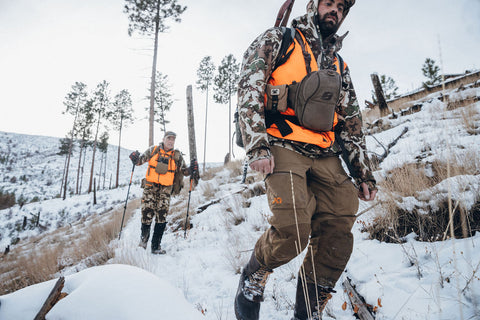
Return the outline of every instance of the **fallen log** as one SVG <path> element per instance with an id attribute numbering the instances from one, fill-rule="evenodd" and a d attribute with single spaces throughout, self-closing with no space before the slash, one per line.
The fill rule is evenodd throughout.
<path id="1" fill-rule="evenodd" d="M 42 307 L 41 308 L 34 319 L 35 320 L 45 320 L 46 315 L 60 299 L 65 280 L 63 276 L 58 279 L 53 288 Z"/>
<path id="2" fill-rule="evenodd" d="M 405 127 L 400 135 L 389 144 L 388 145 L 386 148 L 372 135 L 373 138 L 383 147 L 385 151 L 384 151 L 383 155 L 381 155 L 375 154 L 373 158 L 377 165 L 379 164 L 389 155 L 390 151 L 391 148 L 396 145 L 400 138 L 401 138 L 408 132 L 409 128 L 407 127 Z"/>
<path id="3" fill-rule="evenodd" d="M 345 280 L 342 284 L 350 300 L 351 305 L 354 312 L 360 320 L 374 320 L 375 318 L 371 311 L 368 308 L 368 306 L 363 298 L 356 290 L 355 287 L 351 283 L 351 281 L 347 276 Z"/>

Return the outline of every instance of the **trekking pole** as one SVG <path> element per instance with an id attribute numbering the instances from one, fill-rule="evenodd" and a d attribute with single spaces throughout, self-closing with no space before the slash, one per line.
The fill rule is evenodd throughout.
<path id="1" fill-rule="evenodd" d="M 184 238 L 186 238 L 187 227 L 188 221 L 189 212 L 189 208 L 191 196 L 192 187 L 193 183 L 193 173 L 190 178 L 190 183 L 189 194 L 187 208 L 186 218 L 185 222 L 184 231 Z"/>
<path id="2" fill-rule="evenodd" d="M 130 187 L 132 182 L 134 170 L 135 168 L 135 164 L 133 164 L 132 173 L 131 171 L 131 176 L 127 192 L 127 195 L 124 206 L 124 210 L 122 218 L 121 226 L 118 239 L 120 240 L 122 230 L 124 221 L 125 214 L 127 206 L 128 199 Z"/>

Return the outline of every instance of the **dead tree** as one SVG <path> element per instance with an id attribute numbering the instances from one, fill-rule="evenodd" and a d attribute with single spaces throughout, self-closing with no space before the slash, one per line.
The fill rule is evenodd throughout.
<path id="1" fill-rule="evenodd" d="M 375 74 L 371 74 L 371 77 L 377 99 L 378 104 L 379 106 L 380 116 L 383 117 L 387 115 L 388 115 L 389 111 L 388 106 L 386 102 L 383 90 L 379 79 L 378 74 L 374 73 Z"/>

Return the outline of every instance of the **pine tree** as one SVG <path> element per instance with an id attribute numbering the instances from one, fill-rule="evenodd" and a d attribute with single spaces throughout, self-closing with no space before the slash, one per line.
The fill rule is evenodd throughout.
<path id="1" fill-rule="evenodd" d="M 72 89 L 67 95 L 64 102 L 66 109 L 64 112 L 73 115 L 74 117 L 73 127 L 71 131 L 71 136 L 70 141 L 69 150 L 67 154 L 67 159 L 65 168 L 64 179 L 62 182 L 62 185 L 64 182 L 63 193 L 63 199 L 66 200 L 66 194 L 68 182 L 68 176 L 73 143 L 80 129 L 77 122 L 80 113 L 87 103 L 87 96 L 86 85 L 80 82 L 76 82 L 72 87 Z"/>
<path id="2" fill-rule="evenodd" d="M 432 86 L 440 83 L 441 80 L 440 69 L 436 64 L 435 60 L 428 58 L 427 57 L 422 67 L 422 72 L 425 77 L 429 79 L 429 80 L 424 82 L 424 86 Z"/>
<path id="3" fill-rule="evenodd" d="M 156 107 L 154 110 L 154 121 L 160 125 L 160 132 L 166 132 L 166 124 L 170 122 L 166 118 L 166 112 L 169 111 L 173 103 L 172 94 L 171 94 L 169 81 L 167 75 L 163 75 L 161 72 L 157 72 L 155 84 L 155 103 Z"/>
<path id="4" fill-rule="evenodd" d="M 133 114 L 132 101 L 131 96 L 128 90 L 123 90 L 114 97 L 113 107 L 114 106 L 111 117 L 111 121 L 113 125 L 115 130 L 118 130 L 119 134 L 117 161 L 116 179 L 115 188 L 118 188 L 119 182 L 120 151 L 121 145 L 122 128 L 128 124 L 133 123 Z"/>
<path id="5" fill-rule="evenodd" d="M 129 21 L 128 33 L 130 37 L 134 31 L 138 31 L 142 35 L 153 36 L 154 40 L 153 53 L 153 59 L 151 77 L 150 96 L 149 119 L 149 145 L 153 145 L 154 141 L 154 114 L 156 69 L 158 46 L 158 39 L 159 33 L 165 32 L 169 27 L 165 24 L 170 17 L 176 22 L 181 22 L 180 15 L 186 10 L 186 6 L 177 5 L 177 0 L 125 0 L 124 12 L 128 15 Z"/>
<path id="6" fill-rule="evenodd" d="M 99 177 L 98 181 L 97 190 L 101 189 L 100 188 L 101 180 L 103 175 L 103 190 L 105 186 L 105 178 L 107 158 L 108 146 L 109 135 L 108 132 L 103 132 L 100 136 L 100 141 L 98 144 L 98 151 L 102 153 L 100 163 Z"/>
<path id="7" fill-rule="evenodd" d="M 379 80 L 386 100 L 389 100 L 397 96 L 398 87 L 395 82 L 391 77 L 384 75 L 380 75 Z M 375 104 L 377 104 L 377 100 L 374 89 L 371 91 L 372 101 Z"/>
<path id="8" fill-rule="evenodd" d="M 71 135 L 69 132 L 69 135 L 64 138 L 62 138 L 58 141 L 60 142 L 59 150 L 57 153 L 57 155 L 68 155 L 71 150 L 73 150 L 72 143 Z"/>
<path id="9" fill-rule="evenodd" d="M 230 161 L 231 156 L 232 152 L 231 131 L 232 117 L 231 108 L 231 99 L 232 95 L 236 92 L 239 79 L 239 75 L 240 65 L 232 54 L 230 54 L 223 58 L 221 64 L 218 68 L 218 73 L 214 79 L 214 100 L 218 103 L 224 104 L 228 103 L 229 107 L 229 132 L 228 136 L 229 144 L 229 151 L 227 155 L 227 162 Z"/>
<path id="10" fill-rule="evenodd" d="M 203 173 L 205 171 L 206 157 L 207 133 L 208 106 L 209 88 L 212 82 L 214 77 L 215 67 L 211 56 L 206 56 L 201 60 L 199 68 L 197 70 L 197 74 L 198 78 L 197 82 L 197 88 L 206 93 L 205 123 L 204 146 Z"/>
<path id="11" fill-rule="evenodd" d="M 110 100 L 109 83 L 104 80 L 98 84 L 94 93 L 93 94 L 93 98 L 92 111 L 97 116 L 96 122 L 97 122 L 93 147 L 92 161 L 91 168 L 89 185 L 88 190 L 88 194 L 92 191 L 94 168 L 95 156 L 98 140 L 98 135 L 101 121 L 105 119 L 111 113 L 109 109 L 111 105 Z"/>
<path id="12" fill-rule="evenodd" d="M 85 156 L 87 147 L 92 145 L 92 142 L 90 140 L 92 137 L 92 127 L 94 122 L 93 103 L 93 99 L 88 99 L 86 104 L 83 107 L 80 112 L 78 121 L 79 133 L 77 138 L 80 144 L 79 158 L 78 162 L 77 171 L 76 190 L 76 194 L 81 193 L 81 183 L 83 179 L 84 165 Z M 83 156 L 83 162 L 81 161 Z"/>

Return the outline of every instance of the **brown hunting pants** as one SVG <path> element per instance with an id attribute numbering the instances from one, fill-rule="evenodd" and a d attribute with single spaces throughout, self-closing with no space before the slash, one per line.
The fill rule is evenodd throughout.
<path id="1" fill-rule="evenodd" d="M 316 277 L 317 284 L 322 286 L 333 287 L 343 271 L 350 257 L 353 247 L 353 236 L 351 232 L 359 202 L 356 189 L 345 172 L 338 157 L 329 157 L 317 159 L 308 158 L 298 153 L 284 148 L 273 146 L 271 149 L 275 162 L 274 172 L 266 177 L 267 196 L 270 208 L 273 214 L 269 221 L 271 226 L 258 240 L 255 246 L 255 254 L 258 261 L 267 267 L 273 269 L 287 263 L 305 249 L 310 239 L 310 243 L 303 264 L 308 282 L 314 282 Z"/>

